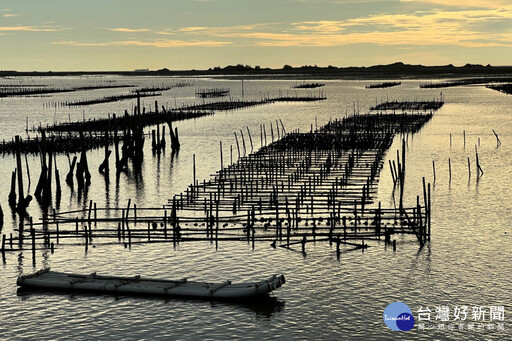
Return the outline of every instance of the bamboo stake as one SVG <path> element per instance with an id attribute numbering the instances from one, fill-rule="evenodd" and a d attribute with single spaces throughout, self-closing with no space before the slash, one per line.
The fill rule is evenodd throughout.
<path id="1" fill-rule="evenodd" d="M 471 177 L 471 170 L 470 163 L 470 159 L 468 156 L 467 161 L 468 166 L 469 180 Z"/>
<path id="2" fill-rule="evenodd" d="M 498 148 L 501 144 L 501 142 L 499 138 L 497 133 L 496 133 L 494 129 L 492 129 L 494 135 L 495 135 L 497 142 L 497 146 Z"/>
<path id="3" fill-rule="evenodd" d="M 240 148 L 236 132 L 234 132 L 235 137 L 236 141 L 238 154 L 238 158 L 240 158 L 241 154 L 240 153 Z"/>
<path id="4" fill-rule="evenodd" d="M 220 165 L 221 169 L 225 168 L 223 166 L 223 154 L 222 141 L 220 141 Z"/>
<path id="5" fill-rule="evenodd" d="M 434 180 L 433 181 L 435 185 L 436 182 L 436 173 L 435 164 L 435 160 L 432 161 L 433 172 L 433 176 Z"/>
<path id="6" fill-rule="evenodd" d="M 451 183 L 452 174 L 451 167 L 451 160 L 449 157 L 448 161 L 449 169 L 449 182 Z"/>
<path id="7" fill-rule="evenodd" d="M 248 134 L 251 146 L 251 154 L 253 151 L 253 143 L 249 128 L 247 127 L 246 126 Z"/>

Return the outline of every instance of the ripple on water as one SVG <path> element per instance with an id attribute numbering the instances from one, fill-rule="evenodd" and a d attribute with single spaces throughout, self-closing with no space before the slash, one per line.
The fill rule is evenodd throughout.
<path id="1" fill-rule="evenodd" d="M 171 244 L 134 245 L 130 251 L 118 245 L 90 247 L 86 254 L 83 247 L 58 247 L 54 255 L 37 251 L 37 265 L 33 269 L 30 253 L 6 255 L 6 264 L 0 269 L 0 339 L 82 339 L 86 340 L 107 339 L 195 340 L 202 339 L 345 339 L 349 338 L 394 340 L 398 336 L 413 340 L 482 338 L 498 340 L 511 339 L 509 327 L 505 332 L 431 331 L 425 332 L 414 330 L 402 335 L 387 329 L 382 320 L 383 309 L 392 301 L 404 301 L 415 311 L 421 306 L 450 305 L 504 305 L 506 312 L 512 311 L 510 285 L 512 256 L 510 252 L 512 185 L 511 169 L 512 144 L 506 142 L 512 134 L 512 97 L 476 87 L 461 87 L 443 90 L 447 103 L 427 126 L 408 140 L 406 199 L 415 204 L 416 195 L 421 195 L 421 177 L 432 183 L 432 160 L 436 160 L 437 170 L 436 186 L 432 188 L 432 242 L 421 250 L 414 240 L 397 236 L 397 252 L 373 242 L 367 251 L 344 251 L 338 260 L 334 249 L 324 242 L 308 244 L 306 258 L 299 252 L 257 243 L 254 250 L 244 242 L 220 243 L 218 251 L 208 242 L 185 243 L 174 249 Z M 317 117 L 321 126 L 357 100 L 361 111 L 373 104 L 376 97 L 432 99 L 439 91 L 418 89 L 418 81 L 406 81 L 399 87 L 367 92 L 362 82 L 326 82 L 327 101 L 308 104 L 278 104 L 252 108 L 179 123 L 183 149 L 173 162 L 169 153 L 153 157 L 148 143 L 140 179 L 130 174 L 123 174 L 118 181 L 111 176 L 107 195 L 103 177 L 95 171 L 87 198 L 103 206 L 125 206 L 129 197 L 139 206 L 160 206 L 174 193 L 184 190 L 191 181 L 192 157 L 196 153 L 198 178 L 207 178 L 219 168 L 218 140 L 223 140 L 225 161 L 234 142 L 233 132 L 247 126 L 256 133 L 260 124 L 282 119 L 288 131 L 299 128 L 304 132 Z M 31 272 L 46 265 L 60 271 L 87 273 L 95 271 L 106 274 L 218 281 L 229 279 L 236 282 L 260 279 L 275 273 L 285 273 L 288 282 L 275 293 L 276 302 L 262 306 L 230 303 L 97 295 L 35 293 L 17 296 L 16 275 Z M 29 120 L 52 123 L 54 110 L 41 110 L 40 99 L 4 99 L 0 104 L 0 136 L 9 139 L 13 133 L 24 133 L 24 124 L 12 119 L 13 114 L 24 117 L 27 112 L 36 113 Z M 387 160 L 394 159 L 401 142 L 397 138 L 385 159 L 377 195 L 385 207 L 393 207 L 392 187 Z M 246 95 L 259 98 L 261 93 L 277 93 L 287 81 L 247 81 Z M 0 158 L 0 198 L 7 198 L 11 173 L 15 166 L 12 157 Z M 474 165 L 474 147 L 479 136 L 482 142 L 479 151 L 485 174 L 478 182 L 474 176 L 468 181 L 467 156 Z M 87 201 L 63 187 L 62 210 L 86 207 Z M 132 107 L 130 102 L 91 107 L 86 117 L 101 117 L 107 112 L 118 112 L 121 106 Z M 187 88 L 181 88 L 161 102 L 178 100 L 178 104 L 192 100 Z M 16 232 L 17 224 L 7 213 L 3 233 Z M 104 151 L 91 151 L 89 161 L 92 166 L 100 163 Z M 29 156 L 28 161 L 34 173 L 39 171 L 39 158 Z M 496 129 L 504 143 L 496 150 L 492 129 Z M 216 80 L 198 80 L 198 87 L 220 85 Z M 69 109 L 72 120 L 82 119 L 82 109 Z M 67 157 L 57 157 L 58 169 L 67 170 Z M 232 86 L 235 97 L 239 81 L 225 81 L 220 87 Z M 453 178 L 449 184 L 447 169 L 448 157 L 452 163 Z M 29 212 L 35 217 L 40 216 L 39 207 L 33 203 Z M 462 129 L 467 131 L 467 148 L 462 147 Z M 71 94 L 51 98 L 57 100 L 73 100 Z M 453 136 L 453 147 L 449 147 L 449 133 Z M 145 84 L 152 81 L 145 78 L 137 80 Z"/>

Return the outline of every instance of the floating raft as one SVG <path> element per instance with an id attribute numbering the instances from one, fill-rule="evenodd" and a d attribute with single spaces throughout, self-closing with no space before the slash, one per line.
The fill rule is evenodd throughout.
<path id="1" fill-rule="evenodd" d="M 485 86 L 490 89 L 491 89 L 507 94 L 512 94 L 512 83 L 507 83 L 503 84 L 492 84 Z"/>
<path id="2" fill-rule="evenodd" d="M 443 106 L 444 101 L 440 100 L 424 101 L 398 101 L 389 101 L 383 102 L 377 105 L 370 107 L 370 110 L 400 110 L 405 111 L 409 110 L 414 111 L 420 111 L 437 110 Z"/>
<path id="3" fill-rule="evenodd" d="M 299 89 L 308 89 L 322 87 L 326 85 L 323 83 L 303 83 L 298 85 L 292 86 L 292 88 Z"/>
<path id="4" fill-rule="evenodd" d="M 103 276 L 93 273 L 88 275 L 57 272 L 45 269 L 32 274 L 19 277 L 16 285 L 27 288 L 36 288 L 40 289 L 107 293 L 131 295 L 151 295 L 183 297 L 191 297 L 207 299 L 213 298 L 220 299 L 245 299 L 263 296 L 282 286 L 285 282 L 284 275 L 274 275 L 269 279 L 254 283 L 247 283 L 233 284 L 229 281 L 218 283 L 209 283 L 188 281 L 187 279 L 175 280 L 151 279 L 138 276 L 130 277 Z"/>
<path id="5" fill-rule="evenodd" d="M 392 87 L 396 86 L 401 85 L 401 82 L 384 82 L 380 83 L 377 83 L 369 84 L 365 86 L 366 89 L 385 88 Z"/>
<path id="6" fill-rule="evenodd" d="M 211 98 L 228 96 L 230 93 L 230 89 L 220 88 L 221 89 L 214 88 L 216 89 L 202 89 L 196 90 L 195 95 L 196 97 L 203 98 Z"/>

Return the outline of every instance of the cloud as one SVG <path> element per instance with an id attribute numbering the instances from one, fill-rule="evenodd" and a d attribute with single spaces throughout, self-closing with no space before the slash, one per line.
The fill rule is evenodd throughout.
<path id="1" fill-rule="evenodd" d="M 510 1 L 506 0 L 452 0 L 448 1 L 444 0 L 400 0 L 401 2 L 408 3 L 428 3 L 438 5 L 445 7 L 458 7 L 465 8 L 469 7 L 478 8 L 498 8 L 505 7 L 510 5 Z"/>
<path id="2" fill-rule="evenodd" d="M 155 34 L 162 35 L 174 35 L 175 33 L 176 32 L 172 32 L 168 30 L 164 30 L 162 31 L 154 31 Z"/>
<path id="3" fill-rule="evenodd" d="M 433 30 L 441 31 L 448 30 L 467 30 L 468 26 L 478 23 L 487 22 L 495 22 L 508 19 L 512 19 L 512 7 L 500 9 L 488 9 L 449 11 L 419 11 L 411 13 L 397 14 L 381 14 L 341 21 L 312 21 L 296 23 L 292 24 L 295 30 L 312 31 L 324 31 L 326 27 L 331 31 L 337 29 L 341 30 L 351 28 L 355 29 L 359 28 L 378 27 L 381 31 L 395 29 L 410 29 Z"/>
<path id="4" fill-rule="evenodd" d="M 297 30 L 310 31 L 314 31 L 324 33 L 328 33 L 339 32 L 345 29 L 341 24 L 343 22 L 335 21 L 307 21 L 303 22 L 294 24 L 294 29 Z"/>
<path id="5" fill-rule="evenodd" d="M 241 31 L 249 31 L 261 28 L 270 27 L 274 24 L 264 23 L 266 24 L 260 24 L 238 25 L 227 27 L 212 27 L 196 26 L 182 27 L 177 29 L 173 28 L 164 28 L 160 27 L 156 28 L 127 28 L 123 27 L 117 28 L 107 28 L 105 29 L 114 32 L 137 33 L 143 33 L 148 32 L 153 33 L 159 35 L 174 35 L 178 33 L 181 34 L 198 34 L 196 33 L 205 34 L 220 35 L 224 33 L 236 32 Z"/>
<path id="6" fill-rule="evenodd" d="M 130 39 L 107 41 L 80 41 L 68 40 L 56 41 L 51 44 L 80 47 L 95 46 L 133 46 L 166 48 L 189 47 L 255 46 L 288 47 L 328 47 L 361 44 L 370 44 L 394 47 L 444 46 L 465 47 L 512 47 L 512 6 L 497 8 L 473 7 L 427 10 L 397 13 L 381 13 L 340 20 L 316 20 L 292 22 L 274 22 L 227 26 L 190 26 L 169 28 L 165 27 L 149 27 L 133 28 L 121 27 L 104 29 L 115 32 L 131 33 Z M 63 30 L 56 26 L 14 26 L 0 28 L 0 32 L 9 30 L 28 31 L 46 30 L 50 31 Z M 161 39 L 171 35 L 176 39 Z M 452 4 L 458 4 L 460 0 L 453 0 Z M 153 34 L 150 40 L 145 33 Z M 438 0 L 424 0 L 433 3 Z"/>
<path id="7" fill-rule="evenodd" d="M 214 35 L 220 35 L 224 34 L 228 35 L 231 33 L 242 31 L 252 31 L 258 29 L 270 29 L 279 24 L 277 23 L 255 23 L 257 24 L 238 25 L 222 27 L 215 27 L 193 26 L 179 28 L 178 32 L 187 33 L 202 33 Z"/>
<path id="8" fill-rule="evenodd" d="M 65 30 L 65 28 L 54 26 L 0 26 L 0 31 L 7 31 L 14 32 L 18 31 L 37 32 L 54 32 L 61 31 Z"/>
<path id="9" fill-rule="evenodd" d="M 289 2 L 296 3 L 304 3 L 302 4 L 308 3 L 312 3 L 316 4 L 321 3 L 327 3 L 332 4 L 330 3 L 339 4 L 344 4 L 365 3 L 373 3 L 386 2 L 390 2 L 390 0 L 289 0 Z"/>
<path id="10" fill-rule="evenodd" d="M 52 42 L 52 44 L 59 45 L 65 45 L 78 47 L 97 46 L 143 46 L 164 48 L 175 47 L 212 47 L 230 45 L 233 43 L 229 42 L 218 41 L 214 41 L 204 40 L 206 41 L 198 40 L 185 41 L 183 40 L 169 40 L 165 40 L 147 41 L 140 41 L 134 40 L 122 41 L 100 42 L 87 42 L 65 41 L 60 41 Z"/>
<path id="11" fill-rule="evenodd" d="M 205 27 L 184 27 L 179 29 L 180 32 L 205 32 L 209 30 L 211 28 Z"/>
<path id="12" fill-rule="evenodd" d="M 2 17 L 16 17 L 21 15 L 22 14 L 7 13 L 2 15 L 4 16 Z"/>
<path id="13" fill-rule="evenodd" d="M 130 33 L 139 32 L 148 32 L 152 31 L 148 28 L 133 29 L 129 28 L 108 28 L 108 30 L 118 32 L 126 32 Z"/>
<path id="14" fill-rule="evenodd" d="M 424 46 L 453 45 L 468 47 L 501 46 L 510 45 L 510 42 L 501 41 L 495 42 L 487 42 L 484 36 L 476 34 L 472 35 L 466 34 L 461 36 L 456 40 L 450 37 L 413 31 L 395 32 L 396 33 L 384 32 L 356 33 L 340 35 L 304 35 L 282 34 L 254 34 L 250 36 L 261 41 L 256 42 L 257 46 L 305 47 L 328 47 L 353 44 L 374 44 L 391 46 L 402 45 Z"/>
<path id="15" fill-rule="evenodd" d="M 361 44 L 430 46 L 441 45 L 471 47 L 498 46 L 511 46 L 510 34 L 512 29 L 508 32 L 494 31 L 487 26 L 498 23 L 506 23 L 512 19 L 512 6 L 498 9 L 473 9 L 442 11 L 419 11 L 408 13 L 389 14 L 385 13 L 338 21 L 307 21 L 292 23 L 272 23 L 225 27 L 182 27 L 179 32 L 188 35 L 240 40 L 239 45 L 254 46 L 280 46 L 284 47 L 301 46 L 335 46 L 353 44 Z"/>
<path id="16" fill-rule="evenodd" d="M 176 34 L 170 30 L 172 29 L 166 28 L 161 29 L 145 28 L 126 28 L 122 27 L 120 28 L 106 28 L 107 30 L 115 32 L 134 33 L 143 33 L 148 32 L 160 35 L 171 35 Z"/>

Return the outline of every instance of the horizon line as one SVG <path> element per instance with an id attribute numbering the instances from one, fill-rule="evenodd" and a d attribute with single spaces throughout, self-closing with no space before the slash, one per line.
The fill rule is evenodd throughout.
<path id="1" fill-rule="evenodd" d="M 206 69 L 173 69 L 166 67 L 152 69 L 148 68 L 138 68 L 130 70 L 104 70 L 94 69 L 70 70 L 0 70 L 0 73 L 7 73 L 11 72 L 20 73 L 100 73 L 152 73 L 161 71 L 170 72 L 211 72 L 222 71 L 231 68 L 242 68 L 247 71 L 251 70 L 255 71 L 260 70 L 271 71 L 288 70 L 313 69 L 335 69 L 339 70 L 356 68 L 361 69 L 380 67 L 400 66 L 405 67 L 449 68 L 481 67 L 502 68 L 512 67 L 512 65 L 505 65 L 477 64 L 467 63 L 463 65 L 446 64 L 440 65 L 410 64 L 398 62 L 387 64 L 379 64 L 356 66 L 344 66 L 326 65 L 328 66 L 309 65 L 293 66 L 285 63 L 282 68 L 276 67 L 263 67 L 259 65 L 239 64 L 234 65 L 230 64 L 223 67 L 219 66 L 210 67 Z"/>

